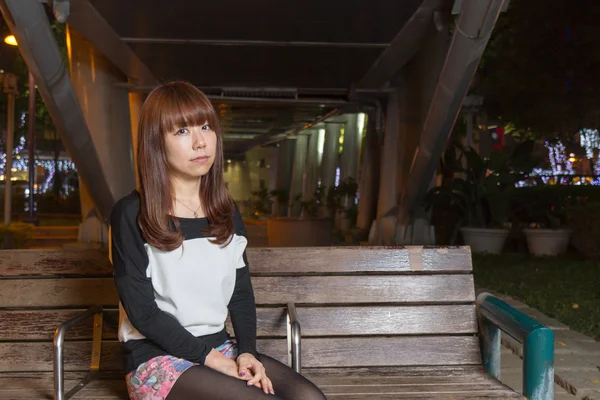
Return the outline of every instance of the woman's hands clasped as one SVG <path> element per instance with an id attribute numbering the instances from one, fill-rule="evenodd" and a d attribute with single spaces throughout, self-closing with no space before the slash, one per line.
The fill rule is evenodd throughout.
<path id="1" fill-rule="evenodd" d="M 255 358 L 251 353 L 244 353 L 238 356 L 237 361 L 238 372 L 241 379 L 247 380 L 248 386 L 255 386 L 263 390 L 265 394 L 275 394 L 271 380 L 267 377 L 265 369 L 262 363 Z"/>
<path id="2" fill-rule="evenodd" d="M 237 362 L 228 358 L 213 348 L 205 360 L 206 366 L 224 374 L 230 376 L 246 381 L 248 386 L 255 386 L 264 391 L 265 394 L 275 394 L 271 380 L 266 376 L 266 372 L 263 364 L 259 361 L 250 353 L 243 353 L 237 358 Z"/>

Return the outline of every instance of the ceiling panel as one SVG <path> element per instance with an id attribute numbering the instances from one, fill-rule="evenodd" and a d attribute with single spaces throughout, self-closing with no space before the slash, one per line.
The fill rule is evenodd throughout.
<path id="1" fill-rule="evenodd" d="M 159 80 L 186 79 L 199 86 L 274 86 L 320 88 L 349 88 L 351 83 L 358 82 L 381 53 L 382 49 L 320 48 L 244 47 L 233 46 L 219 47 L 188 44 L 130 44 L 131 48 Z"/>
<path id="2" fill-rule="evenodd" d="M 122 37 L 182 38 L 303 41 L 359 42 L 384 42 L 389 43 L 422 2 L 422 0 L 262 0 L 221 0 L 217 1 L 163 0 L 91 0 L 92 4 Z"/>

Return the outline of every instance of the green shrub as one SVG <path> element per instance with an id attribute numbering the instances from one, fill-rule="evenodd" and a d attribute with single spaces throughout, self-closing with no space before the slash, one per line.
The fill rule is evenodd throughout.
<path id="1" fill-rule="evenodd" d="M 571 239 L 572 246 L 588 259 L 600 259 L 600 203 L 588 203 L 588 204 L 571 207 L 567 213 L 567 225 L 573 232 Z"/>
<path id="2" fill-rule="evenodd" d="M 24 223 L 12 223 L 7 226 L 2 225 L 0 229 L 0 248 L 8 249 L 10 248 L 15 249 L 24 248 L 27 241 L 33 238 L 35 231 L 35 225 Z"/>

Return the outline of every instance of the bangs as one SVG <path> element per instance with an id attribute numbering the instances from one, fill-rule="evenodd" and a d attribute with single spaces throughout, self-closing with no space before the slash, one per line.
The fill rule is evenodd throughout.
<path id="1" fill-rule="evenodd" d="M 162 94 L 160 115 L 161 133 L 164 134 L 183 127 L 202 126 L 207 122 L 216 133 L 219 133 L 219 122 L 215 111 L 209 99 L 199 90 L 190 84 L 176 82 L 163 86 L 164 91 Z"/>

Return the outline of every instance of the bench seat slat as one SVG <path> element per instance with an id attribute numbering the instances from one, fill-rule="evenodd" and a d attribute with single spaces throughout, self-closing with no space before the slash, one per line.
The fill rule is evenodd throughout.
<path id="1" fill-rule="evenodd" d="M 285 248 L 248 248 L 247 253 L 252 272 L 256 274 L 277 274 L 294 272 L 294 274 L 315 273 L 408 272 L 447 272 L 458 271 L 467 272 L 472 271 L 471 253 L 468 247 L 442 248 L 386 247 L 320 247 L 318 248 L 295 248 L 291 251 Z M 108 251 L 87 249 L 85 250 L 15 250 L 0 253 L 0 275 L 15 277 L 38 276 L 55 276 L 112 275 L 112 267 L 108 260 Z"/>
<path id="2" fill-rule="evenodd" d="M 363 373 L 358 378 L 356 369 L 337 368 L 333 369 L 305 369 L 304 374 L 325 392 L 329 399 L 367 399 L 406 398 L 479 399 L 522 398 L 488 375 L 479 367 L 462 367 L 440 366 L 441 367 L 359 368 Z M 52 391 L 52 373 L 42 373 L 40 374 L 0 374 L 0 398 L 22 399 L 48 397 Z M 73 398 L 77 399 L 100 399 L 123 400 L 127 399 L 124 378 L 92 381 Z M 65 387 L 70 388 L 75 385 L 83 374 L 66 373 Z"/>
<path id="3" fill-rule="evenodd" d="M 88 249 L 84 250 L 13 250 L 0 252 L 0 276 L 7 277 L 48 276 L 66 276 L 73 275 L 80 276 L 93 275 L 97 276 L 102 275 L 112 275 L 112 267 L 108 258 L 108 252 L 105 250 L 99 250 Z"/>
<path id="4" fill-rule="evenodd" d="M 284 304 L 290 301 L 300 304 L 363 304 L 386 303 L 416 303 L 473 302 L 475 298 L 473 279 L 472 275 L 437 275 L 433 276 L 308 276 L 286 277 L 256 277 L 252 280 L 256 294 L 256 300 L 258 304 Z"/>
<path id="5" fill-rule="evenodd" d="M 469 247 L 443 248 L 390 247 L 320 247 L 318 248 L 296 248 L 292 250 L 288 248 L 277 248 L 249 249 L 247 253 L 249 263 L 254 274 L 273 274 L 293 272 L 295 274 L 320 273 L 377 272 L 381 273 L 416 272 L 472 272 L 471 253 Z"/>
<path id="6" fill-rule="evenodd" d="M 447 305 L 443 306 L 378 306 L 297 308 L 301 323 L 303 337 L 318 336 L 370 335 L 435 334 L 465 334 L 477 332 L 474 305 Z M 0 340 L 52 340 L 55 328 L 63 322 L 70 319 L 85 310 L 0 310 Z M 258 308 L 258 337 L 284 337 L 286 333 L 286 312 L 284 308 Z M 117 336 L 118 311 L 113 309 L 104 311 L 105 320 L 103 338 L 115 340 Z M 70 329 L 67 334 L 67 340 L 92 338 L 92 323 L 88 320 Z M 232 325 L 227 320 L 228 331 L 233 334 Z"/>
<path id="7" fill-rule="evenodd" d="M 408 337 L 325 338 L 305 338 L 302 343 L 303 366 L 308 367 L 381 366 L 390 365 L 394 366 L 411 365 L 473 365 L 481 363 L 477 338 L 473 336 L 412 336 Z M 0 343 L 0 357 L 3 361 L 0 372 L 8 371 L 52 371 L 52 343 L 23 342 L 18 344 L 12 343 Z M 65 371 L 83 371 L 89 368 L 91 345 L 90 341 L 65 342 Z M 122 368 L 122 353 L 119 342 L 104 342 L 102 346 L 101 369 L 118 370 Z M 285 339 L 258 339 L 257 344 L 259 352 L 263 352 L 282 362 L 287 363 L 287 344 Z"/>
<path id="8" fill-rule="evenodd" d="M 366 304 L 372 303 L 467 302 L 474 302 L 475 296 L 473 279 L 472 275 L 444 275 L 400 276 L 309 276 L 287 277 L 253 277 L 252 280 L 256 295 L 257 304 L 283 305 L 290 301 L 300 304 L 338 304 L 343 303 Z M 118 298 L 112 278 L 74 278 L 70 279 L 34 279 L 0 280 L 0 304 L 4 307 L 81 307 L 95 304 L 106 305 L 114 305 L 118 303 Z"/>

